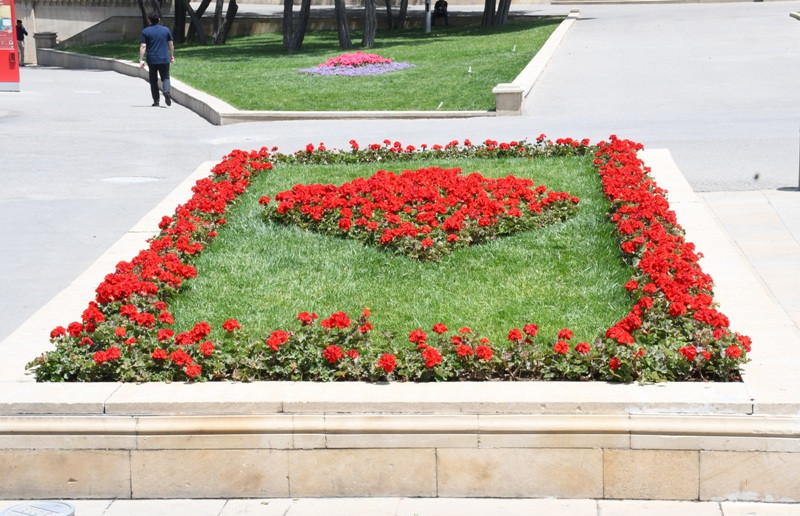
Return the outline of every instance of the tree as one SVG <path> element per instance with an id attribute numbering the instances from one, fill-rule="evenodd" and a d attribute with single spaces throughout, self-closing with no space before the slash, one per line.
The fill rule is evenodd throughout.
<path id="1" fill-rule="evenodd" d="M 195 16 L 193 16 L 186 38 L 188 40 L 196 39 L 201 44 L 205 45 L 206 43 L 205 39 L 206 37 L 201 21 L 204 14 L 210 4 L 210 0 L 203 0 L 195 11 Z"/>
<path id="2" fill-rule="evenodd" d="M 395 22 L 395 27 L 404 28 L 407 12 L 408 4 L 408 0 L 401 0 L 398 16 Z"/>
<path id="3" fill-rule="evenodd" d="M 238 11 L 238 5 L 236 0 L 229 0 L 224 20 L 222 18 L 222 9 L 224 0 L 217 0 L 215 12 L 213 40 L 215 44 L 223 44 L 226 42 L 228 34 L 232 26 L 235 16 Z"/>
<path id="4" fill-rule="evenodd" d="M 391 4 L 391 0 L 384 0 L 387 16 L 388 28 L 392 29 L 392 28 L 396 27 L 394 25 Z"/>
<path id="5" fill-rule="evenodd" d="M 302 0 L 296 28 L 293 25 L 293 0 L 284 0 L 283 33 L 283 38 L 284 48 L 288 51 L 298 51 L 301 49 L 307 27 L 310 11 L 311 0 Z"/>
<path id="6" fill-rule="evenodd" d="M 377 20 L 375 2 L 374 0 L 365 0 L 365 12 L 364 29 L 362 41 L 362 47 L 371 48 L 375 45 L 375 37 L 377 25 Z"/>
<path id="7" fill-rule="evenodd" d="M 335 15 L 340 49 L 347 49 L 351 48 L 352 44 L 349 28 L 345 0 L 334 0 L 335 10 Z"/>
<path id="8" fill-rule="evenodd" d="M 481 25 L 485 27 L 488 26 L 493 25 L 494 21 L 496 5 L 496 0 L 485 0 L 484 9 L 482 18 Z"/>
<path id="9" fill-rule="evenodd" d="M 191 6 L 188 0 L 177 0 L 175 3 L 175 10 L 173 34 L 176 43 L 183 43 L 188 39 L 196 38 L 199 43 L 203 45 L 207 44 L 205 33 L 202 27 L 201 18 L 207 7 L 210 0 L 204 0 L 196 12 Z M 186 15 L 188 14 L 191 21 L 189 29 L 188 37 L 185 32 Z"/>
<path id="10" fill-rule="evenodd" d="M 511 0 L 499 0 L 499 2 L 493 23 L 495 25 L 503 25 L 507 22 L 508 16 Z"/>

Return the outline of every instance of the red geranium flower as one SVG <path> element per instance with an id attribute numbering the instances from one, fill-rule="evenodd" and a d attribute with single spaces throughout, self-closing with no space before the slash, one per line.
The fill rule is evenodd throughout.
<path id="1" fill-rule="evenodd" d="M 233 332 L 234 330 L 241 329 L 241 325 L 240 324 L 236 319 L 230 318 L 223 323 L 222 328 L 228 332 Z"/>
<path id="2" fill-rule="evenodd" d="M 378 361 L 377 366 L 384 370 L 386 374 L 390 373 L 395 369 L 396 365 L 396 359 L 394 355 L 386 353 L 382 355 Z"/>
<path id="3" fill-rule="evenodd" d="M 334 364 L 344 357 L 345 355 L 341 348 L 335 345 L 330 345 L 325 348 L 323 352 L 323 356 L 330 364 Z"/>

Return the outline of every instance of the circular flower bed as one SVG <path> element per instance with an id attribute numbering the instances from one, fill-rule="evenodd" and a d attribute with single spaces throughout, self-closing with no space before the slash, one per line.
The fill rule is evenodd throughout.
<path id="1" fill-rule="evenodd" d="M 358 51 L 350 54 L 346 53 L 329 59 L 323 63 L 315 67 L 298 70 L 300 73 L 331 76 L 359 76 L 378 75 L 390 72 L 404 69 L 415 66 L 409 63 L 399 62 L 394 62 L 377 54 L 371 54 Z"/>
<path id="2" fill-rule="evenodd" d="M 467 140 L 418 149 L 387 141 L 362 149 L 352 140 L 350 151 L 332 151 L 311 145 L 293 155 L 273 154 L 277 150 L 234 151 L 213 168 L 211 177 L 197 181 L 192 198 L 160 222 L 161 233 L 129 262 L 120 262 L 96 289 L 96 297 L 77 320 L 50 332 L 55 348 L 28 363 L 39 381 L 298 380 L 452 380 L 529 379 L 643 381 L 686 380 L 739 380 L 739 365 L 747 361 L 750 339 L 731 330 L 726 316 L 718 311 L 713 299 L 712 280 L 699 266 L 700 254 L 686 241 L 666 198 L 636 154 L 642 145 L 614 137 L 593 147 L 571 139 L 548 141 L 542 134 L 535 143 L 486 141 L 477 146 Z M 541 336 L 535 323 L 527 320 L 508 331 L 506 343 L 491 342 L 468 326 L 452 331 L 440 322 L 427 329 L 417 328 L 402 336 L 373 329 L 368 308 L 354 319 L 342 311 L 321 319 L 316 313 L 301 312 L 296 316 L 300 327 L 277 329 L 265 336 L 249 336 L 234 318 L 215 329 L 204 321 L 176 334 L 168 304 L 185 280 L 196 276 L 192 261 L 226 224 L 223 214 L 248 187 L 251 176 L 273 169 L 273 163 L 341 163 L 419 158 L 470 157 L 500 158 L 592 154 L 611 208 L 609 215 L 617 230 L 622 257 L 635 273 L 624 286 L 634 300 L 631 311 L 591 342 L 572 342 L 573 332 L 565 327 L 554 336 Z M 337 228 L 345 217 L 340 206 L 334 212 Z"/>

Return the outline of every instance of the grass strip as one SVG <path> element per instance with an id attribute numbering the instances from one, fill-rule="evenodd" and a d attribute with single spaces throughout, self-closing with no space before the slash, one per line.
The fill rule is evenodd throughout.
<path id="1" fill-rule="evenodd" d="M 269 33 L 232 38 L 222 46 L 181 45 L 177 47 L 171 73 L 175 78 L 225 101 L 241 110 L 327 111 L 332 110 L 492 110 L 496 104 L 491 89 L 499 83 L 511 82 L 538 51 L 563 18 L 553 17 L 538 18 L 511 22 L 501 27 L 457 26 L 438 28 L 427 34 L 419 29 L 400 29 L 379 31 L 375 47 L 368 50 L 395 61 L 412 63 L 412 68 L 386 74 L 361 77 L 324 76 L 301 74 L 298 70 L 315 66 L 340 53 L 335 31 L 308 32 L 301 52 L 287 53 L 282 49 L 282 34 Z M 71 47 L 69 51 L 138 62 L 138 40 Z M 354 32 L 353 42 L 361 37 Z"/>

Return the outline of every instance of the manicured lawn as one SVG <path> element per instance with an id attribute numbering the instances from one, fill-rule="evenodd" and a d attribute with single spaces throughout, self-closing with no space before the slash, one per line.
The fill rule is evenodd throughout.
<path id="1" fill-rule="evenodd" d="M 274 170 L 261 173 L 226 215 L 227 226 L 196 261 L 197 278 L 186 283 L 186 290 L 169 303 L 176 319 L 175 330 L 187 330 L 202 319 L 217 327 L 230 317 L 236 318 L 250 335 L 259 336 L 295 325 L 298 311 L 318 312 L 322 318 L 340 310 L 356 315 L 365 307 L 372 309 L 372 323 L 378 333 L 387 330 L 403 336 L 415 328 L 429 329 L 439 321 L 454 329 L 467 325 L 498 344 L 504 343 L 509 329 L 535 321 L 548 336 L 567 326 L 574 331 L 576 339 L 592 341 L 630 310 L 632 301 L 623 286 L 632 273 L 622 262 L 614 228 L 607 217 L 609 207 L 590 157 L 573 156 L 535 159 L 484 159 L 393 162 L 382 165 L 387 170 L 399 171 L 433 165 L 458 168 L 494 177 L 510 175 L 529 178 L 555 191 L 566 191 L 581 198 L 578 213 L 566 221 L 460 250 L 438 262 L 422 262 L 345 239 L 265 220 L 258 199 L 290 188 L 297 183 L 342 183 L 357 177 L 369 176 L 382 167 L 378 164 L 324 165 L 277 165 Z"/>
<path id="2" fill-rule="evenodd" d="M 388 74 L 364 77 L 334 77 L 300 74 L 298 70 L 315 66 L 340 53 L 336 32 L 329 31 L 308 32 L 301 52 L 288 54 L 282 49 L 282 34 L 263 34 L 231 39 L 223 46 L 182 45 L 175 49 L 176 61 L 172 67 L 172 75 L 191 86 L 215 96 L 242 110 L 436 110 L 441 105 L 441 110 L 494 110 L 494 96 L 491 91 L 495 84 L 512 81 L 541 47 L 562 19 L 554 17 L 543 17 L 530 20 L 511 22 L 501 27 L 484 28 L 472 26 L 437 28 L 427 35 L 419 29 L 379 31 L 375 48 L 366 50 L 396 61 L 413 63 L 414 67 Z M 138 41 L 71 47 L 71 51 L 138 62 Z M 353 42 L 360 42 L 360 35 L 354 32 Z"/>

